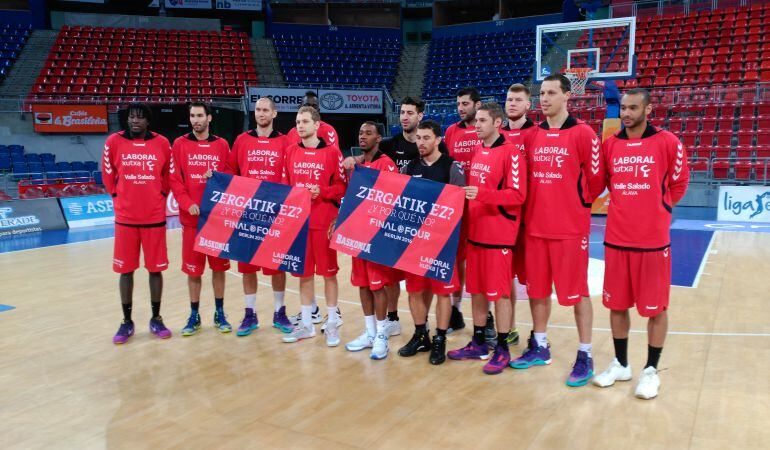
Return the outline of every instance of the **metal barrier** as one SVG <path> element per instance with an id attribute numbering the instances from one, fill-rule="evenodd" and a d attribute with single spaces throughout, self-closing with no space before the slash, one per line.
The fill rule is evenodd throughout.
<path id="1" fill-rule="evenodd" d="M 710 162 L 710 172 L 712 180 L 715 184 L 721 184 L 724 182 L 747 184 L 767 185 L 770 184 L 768 177 L 768 169 L 770 165 L 770 158 L 750 158 L 729 157 L 725 158 L 713 158 Z"/>
<path id="2" fill-rule="evenodd" d="M 710 11 L 732 7 L 740 7 L 755 4 L 763 4 L 767 0 L 656 0 L 652 1 L 644 1 L 613 4 L 609 6 L 609 14 L 610 18 L 635 16 L 639 18 L 663 15 L 682 14 L 687 14 L 698 11 Z"/>

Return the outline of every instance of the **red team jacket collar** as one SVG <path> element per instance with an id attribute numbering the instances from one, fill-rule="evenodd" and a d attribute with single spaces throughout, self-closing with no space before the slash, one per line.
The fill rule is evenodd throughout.
<path id="1" fill-rule="evenodd" d="M 119 135 L 124 138 L 128 140 L 135 140 L 135 138 L 134 138 L 129 130 L 124 130 L 120 132 L 119 131 Z M 146 133 L 145 137 L 145 141 L 152 139 L 157 135 L 148 130 Z"/>
<path id="2" fill-rule="evenodd" d="M 649 123 L 648 123 L 646 128 L 641 137 L 643 139 L 653 136 L 659 132 L 659 130 Z M 629 139 L 627 131 L 624 127 L 616 136 L 620 139 L 628 140 Z"/>
<path id="3" fill-rule="evenodd" d="M 560 130 L 565 130 L 572 127 L 576 126 L 578 124 L 577 120 L 572 116 L 570 114 L 561 127 Z M 550 129 L 547 119 L 543 120 L 539 127 L 547 130 Z"/>
<path id="4" fill-rule="evenodd" d="M 276 138 L 281 136 L 281 133 L 275 130 L 273 130 L 269 136 L 267 137 L 271 139 Z M 256 129 L 253 129 L 249 131 L 248 130 L 248 134 L 253 137 L 258 138 L 260 137 Z"/>
<path id="5" fill-rule="evenodd" d="M 323 139 L 321 138 L 319 138 L 319 143 L 317 147 L 316 148 L 318 149 L 327 147 L 327 145 Z M 299 143 L 299 147 L 304 148 L 306 148 L 302 142 L 301 140 Z"/>
<path id="6" fill-rule="evenodd" d="M 526 129 L 535 126 L 534 122 L 529 118 L 527 118 L 525 122 L 521 128 L 519 129 Z M 511 131 L 510 125 L 508 124 L 501 128 L 506 131 Z"/>
<path id="7" fill-rule="evenodd" d="M 186 139 L 190 140 L 194 142 L 201 142 L 197 138 L 193 132 L 191 132 L 185 135 Z M 215 141 L 219 138 L 218 137 L 210 133 L 209 132 L 209 137 L 203 141 L 213 142 Z"/>

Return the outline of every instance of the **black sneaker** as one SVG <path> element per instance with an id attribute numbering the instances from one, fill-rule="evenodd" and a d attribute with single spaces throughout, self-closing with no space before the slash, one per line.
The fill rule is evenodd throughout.
<path id="1" fill-rule="evenodd" d="M 485 339 L 488 345 L 493 349 L 497 344 L 497 331 L 496 331 L 494 318 L 491 312 L 488 312 L 487 318 L 487 322 L 485 326 Z"/>
<path id="2" fill-rule="evenodd" d="M 509 333 L 506 339 L 506 342 L 510 345 L 518 345 L 520 338 L 519 333 L 517 329 L 512 329 Z"/>
<path id="3" fill-rule="evenodd" d="M 435 365 L 439 365 L 445 362 L 446 358 L 446 336 L 434 336 L 432 340 L 429 359 L 430 364 Z"/>
<path id="4" fill-rule="evenodd" d="M 465 324 L 463 316 L 460 310 L 456 307 L 452 305 L 449 327 L 448 332 L 458 331 L 465 328 Z"/>
<path id="5" fill-rule="evenodd" d="M 427 331 L 426 333 L 415 333 L 407 344 L 400 348 L 398 352 L 399 356 L 406 357 L 410 357 L 415 355 L 419 352 L 429 352 L 431 344 Z"/>

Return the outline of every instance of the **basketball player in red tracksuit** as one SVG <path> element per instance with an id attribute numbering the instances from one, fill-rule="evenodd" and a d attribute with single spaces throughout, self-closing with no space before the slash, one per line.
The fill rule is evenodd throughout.
<path id="1" fill-rule="evenodd" d="M 273 125 L 278 112 L 272 99 L 263 96 L 255 103 L 255 114 L 256 128 L 240 134 L 236 139 L 227 161 L 226 173 L 274 183 L 286 183 L 284 170 L 287 141 L 284 135 L 274 130 Z M 283 271 L 259 267 L 246 263 L 238 262 L 238 270 L 243 276 L 243 288 L 245 304 L 245 312 L 244 317 L 236 333 L 237 336 L 248 336 L 260 326 L 256 312 L 257 272 L 261 271 L 265 276 L 270 276 L 274 299 L 273 327 L 288 334 L 293 328 L 287 317 L 284 302 L 286 275 Z"/>
<path id="2" fill-rule="evenodd" d="M 319 138 L 324 140 L 327 145 L 339 146 L 338 134 L 333 126 L 319 119 L 319 128 L 317 134 Z M 320 108 L 318 96 L 314 91 L 307 91 L 303 99 L 302 106 L 309 106 L 314 108 L 320 113 Z M 295 144 L 301 142 L 301 138 L 298 133 L 296 126 L 287 133 L 288 144 Z"/>
<path id="3" fill-rule="evenodd" d="M 527 154 L 530 177 L 525 216 L 527 283 L 534 326 L 533 333 L 522 356 L 511 362 L 512 367 L 522 369 L 551 363 L 550 350 L 547 342 L 546 330 L 550 312 L 552 287 L 555 283 L 559 304 L 566 306 L 573 306 L 580 344 L 575 364 L 566 382 L 568 386 L 584 386 L 593 375 L 593 364 L 591 356 L 591 338 L 593 315 L 588 288 L 588 253 L 592 201 L 604 190 L 604 177 L 599 138 L 589 126 L 569 115 L 567 106 L 572 84 L 563 74 L 556 74 L 545 78 L 541 86 L 540 101 L 546 120 L 539 127 Z"/>
<path id="4" fill-rule="evenodd" d="M 610 204 L 608 212 L 605 240 L 605 270 L 603 303 L 609 309 L 616 357 L 605 371 L 594 378 L 594 384 L 603 387 L 631 379 L 631 369 L 628 363 L 627 349 L 630 324 L 629 309 L 635 305 L 640 316 L 648 318 L 648 358 L 636 389 L 636 396 L 643 399 L 657 397 L 660 382 L 657 372 L 657 366 L 667 332 L 668 319 L 667 314 L 671 280 L 670 228 L 672 208 L 684 196 L 690 178 L 685 149 L 676 136 L 667 131 L 657 129 L 648 123 L 647 116 L 653 112 L 648 91 L 641 89 L 631 89 L 623 96 L 621 102 L 621 117 L 625 129 L 604 142 L 602 151 L 607 171 L 607 185 L 610 191 Z"/>
<path id="5" fill-rule="evenodd" d="M 384 359 L 388 353 L 390 332 L 387 319 L 388 307 L 388 293 L 386 288 L 398 283 L 400 276 L 395 269 L 359 258 L 352 257 L 351 285 L 359 288 L 360 298 L 364 314 L 365 328 L 361 335 L 356 339 L 346 344 L 346 350 L 354 352 L 372 348 L 370 358 L 376 360 Z M 361 125 L 359 132 L 359 145 L 362 149 L 364 158 L 360 166 L 387 172 L 397 172 L 397 167 L 391 158 L 380 152 L 379 147 L 382 137 L 377 124 L 371 121 L 367 121 Z"/>
<path id="6" fill-rule="evenodd" d="M 190 336 L 195 334 L 201 325 L 199 307 L 202 279 L 207 259 L 212 272 L 212 282 L 215 300 L 214 326 L 222 333 L 232 332 L 232 327 L 226 320 L 223 305 L 225 286 L 225 273 L 230 267 L 229 260 L 206 255 L 194 250 L 194 244 L 200 212 L 200 205 L 207 180 L 206 173 L 210 170 L 221 170 L 224 166 L 229 153 L 229 145 L 226 140 L 211 134 L 209 129 L 212 116 L 208 105 L 201 102 L 192 102 L 188 108 L 189 118 L 193 131 L 176 139 L 172 147 L 172 154 L 175 170 L 170 177 L 171 189 L 179 205 L 180 222 L 182 226 L 182 271 L 188 275 L 188 289 L 190 297 L 191 312 L 186 325 L 182 330 L 182 336 Z"/>
<path id="7" fill-rule="evenodd" d="M 477 89 L 470 87 L 458 90 L 457 95 L 457 112 L 461 120 L 449 126 L 444 133 L 443 141 L 448 149 L 449 155 L 462 166 L 463 171 L 467 173 L 474 149 L 480 142 L 474 128 L 476 111 L 481 105 L 481 98 Z M 462 223 L 460 239 L 458 247 L 457 266 L 460 283 L 459 288 L 452 296 L 453 307 L 460 311 L 463 288 L 466 282 L 465 265 L 467 245 L 468 208 L 466 207 Z M 494 323 L 490 313 L 487 324 L 491 338 L 494 333 Z M 453 311 L 453 317 L 458 314 Z"/>
<path id="8" fill-rule="evenodd" d="M 317 135 L 320 124 L 320 116 L 317 110 L 309 106 L 303 106 L 297 113 L 296 123 L 301 142 L 289 145 L 286 155 L 286 168 L 287 182 L 293 186 L 306 188 L 310 192 L 312 200 L 304 273 L 300 277 L 300 294 L 302 305 L 301 320 L 283 340 L 288 343 L 314 337 L 316 332 L 311 317 L 314 292 L 314 275 L 323 276 L 328 314 L 325 332 L 327 345 L 332 347 L 339 345 L 340 340 L 338 331 L 339 319 L 337 306 L 338 294 L 337 274 L 338 268 L 336 251 L 330 248 L 330 230 L 338 214 L 339 203 L 345 193 L 346 179 L 341 152 L 337 146 L 330 145 Z"/>
<path id="9" fill-rule="evenodd" d="M 500 128 L 500 132 L 508 141 L 516 146 L 526 155 L 526 149 L 531 143 L 531 139 L 537 128 L 532 120 L 527 117 L 531 105 L 529 89 L 522 84 L 517 83 L 510 86 L 507 92 L 505 106 L 505 113 L 508 120 L 508 124 Z M 515 313 L 516 303 L 516 279 L 521 287 L 526 285 L 524 224 L 524 219 L 519 219 L 521 227 L 518 235 L 514 255 L 512 279 L 514 279 L 513 296 L 513 307 L 511 323 L 512 329 L 507 341 L 510 345 L 517 345 L 519 341 L 519 333 L 516 327 Z M 522 212 L 526 209 L 522 206 Z"/>
<path id="10" fill-rule="evenodd" d="M 145 104 L 135 103 L 128 106 L 127 130 L 109 135 L 104 147 L 102 173 L 106 191 L 113 197 L 115 217 L 115 230 L 113 270 L 120 274 L 119 286 L 124 318 L 113 340 L 114 344 L 124 344 L 134 334 L 135 328 L 131 315 L 132 307 L 134 272 L 139 266 L 140 247 L 144 255 L 144 266 L 148 270 L 152 313 L 149 325 L 151 333 L 161 339 L 171 338 L 171 333 L 164 324 L 160 315 L 160 308 L 163 282 L 162 273 L 168 266 L 166 239 L 166 198 L 169 192 L 169 172 L 174 171 L 169 142 L 165 137 L 149 131 L 151 111 Z"/>
<path id="11" fill-rule="evenodd" d="M 472 341 L 463 348 L 448 352 L 449 359 L 488 359 L 489 348 L 485 338 L 485 325 L 490 302 L 495 304 L 497 327 L 497 341 L 492 359 L 483 367 L 486 374 L 499 374 L 508 366 L 510 359 L 507 340 L 511 330 L 512 304 L 511 299 L 513 254 L 520 226 L 521 207 L 526 197 L 526 165 L 524 153 L 513 144 L 509 143 L 499 132 L 503 116 L 502 108 L 496 103 L 486 103 L 477 110 L 475 128 L 481 143 L 474 149 L 467 177 L 466 195 L 469 211 L 467 262 L 467 290 L 472 296 L 474 331 Z"/>

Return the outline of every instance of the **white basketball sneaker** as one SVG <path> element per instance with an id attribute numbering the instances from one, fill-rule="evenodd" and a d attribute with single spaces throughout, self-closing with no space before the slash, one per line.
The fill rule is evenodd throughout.
<path id="1" fill-rule="evenodd" d="M 282 339 L 284 343 L 292 343 L 297 342 L 304 339 L 312 338 L 316 335 L 314 326 L 307 328 L 300 324 L 295 326 L 293 330 L 290 334 L 284 336 Z"/>
<path id="2" fill-rule="evenodd" d="M 396 320 L 394 321 L 386 320 L 384 331 L 388 337 L 397 336 L 401 334 L 401 326 L 400 321 Z"/>
<path id="3" fill-rule="evenodd" d="M 340 343 L 340 337 L 338 328 L 339 324 L 336 320 L 334 321 L 327 321 L 325 325 L 326 325 L 325 333 L 327 346 L 332 347 L 337 347 Z"/>
<path id="4" fill-rule="evenodd" d="M 357 352 L 373 346 L 374 337 L 368 334 L 368 332 L 365 328 L 360 336 L 354 340 L 346 344 L 346 350 L 353 352 Z"/>
<path id="5" fill-rule="evenodd" d="M 636 397 L 642 399 L 651 399 L 657 397 L 660 384 L 660 380 L 657 369 L 653 367 L 647 367 L 641 373 L 639 382 L 636 389 L 635 394 Z"/>
<path id="6" fill-rule="evenodd" d="M 369 358 L 376 360 L 380 360 L 384 359 L 388 356 L 389 348 L 388 340 L 388 336 L 382 332 L 379 332 L 375 338 L 374 338 L 372 350 Z"/>
<path id="7" fill-rule="evenodd" d="M 615 358 L 606 370 L 600 374 L 595 376 L 592 381 L 593 384 L 600 387 L 608 387 L 613 385 L 617 381 L 627 381 L 632 379 L 632 371 L 629 364 L 628 366 L 624 367 L 620 364 L 616 358 Z"/>

